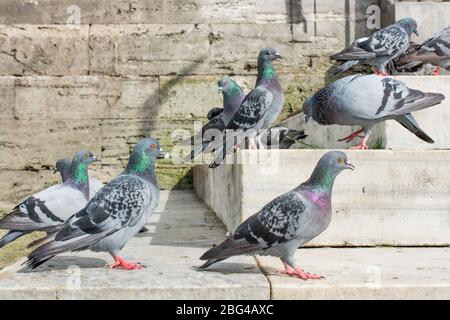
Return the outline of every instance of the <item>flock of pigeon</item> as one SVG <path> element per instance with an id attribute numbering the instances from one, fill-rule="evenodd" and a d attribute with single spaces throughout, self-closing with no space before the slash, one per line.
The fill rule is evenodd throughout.
<path id="1" fill-rule="evenodd" d="M 0 240 L 0 248 L 26 234 L 36 231 L 44 231 L 48 235 L 28 245 L 33 250 L 25 264 L 35 268 L 54 256 L 65 252 L 85 250 L 108 252 L 115 259 L 111 267 L 130 270 L 143 268 L 140 263 L 127 262 L 118 254 L 130 239 L 143 229 L 159 201 L 159 190 L 155 173 L 156 159 L 165 156 L 157 140 L 147 138 L 139 141 L 132 150 L 127 166 L 121 174 L 105 185 L 88 176 L 88 165 L 97 159 L 88 151 L 80 151 L 71 159 L 58 160 L 55 171 L 61 172 L 62 183 L 48 188 L 25 199 L 0 221 L 0 228 L 10 231 Z M 354 75 L 342 78 L 320 90 L 305 101 L 302 109 L 307 120 L 311 118 L 323 125 L 360 125 L 361 129 L 344 138 L 348 142 L 358 137 L 363 139 L 356 149 L 366 149 L 373 125 L 392 118 L 425 142 L 434 142 L 418 125 L 411 112 L 439 104 L 445 97 L 438 93 L 426 93 L 410 88 L 403 82 L 385 76 L 390 64 L 398 68 L 411 68 L 428 62 L 447 69 L 450 65 L 450 27 L 438 33 L 420 45 L 411 45 L 410 36 L 417 28 L 416 22 L 408 17 L 376 32 L 370 37 L 356 40 L 351 46 L 330 58 L 343 62 L 336 69 L 336 73 L 344 71 L 357 64 L 367 64 L 375 67 L 376 75 Z M 331 151 L 322 156 L 308 180 L 292 190 L 272 200 L 257 213 L 247 219 L 223 242 L 207 251 L 199 258 L 205 261 L 200 270 L 232 256 L 254 254 L 275 256 L 280 258 L 285 267 L 284 273 L 304 280 L 322 278 L 317 275 L 305 272 L 295 264 L 293 257 L 297 248 L 317 236 L 327 228 L 331 219 L 331 195 L 335 179 L 341 171 L 354 168 L 343 151 Z M 232 78 L 225 77 L 218 82 L 223 98 L 223 109 L 215 108 L 208 113 L 208 121 L 201 131 L 181 143 L 193 147 L 186 160 L 191 160 L 200 154 L 215 151 L 214 161 L 210 165 L 211 169 L 219 166 L 227 155 L 248 140 L 250 148 L 262 149 L 272 144 L 288 147 L 297 140 L 305 137 L 305 132 L 272 127 L 284 105 L 284 94 L 272 63 L 281 57 L 273 48 L 264 48 L 257 57 L 258 73 L 255 87 L 247 95 Z"/>

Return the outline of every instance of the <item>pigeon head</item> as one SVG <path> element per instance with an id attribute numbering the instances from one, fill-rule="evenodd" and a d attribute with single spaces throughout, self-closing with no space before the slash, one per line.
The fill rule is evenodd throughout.
<path id="1" fill-rule="evenodd" d="M 413 32 L 414 33 L 418 36 L 417 25 L 418 27 L 417 23 L 414 19 L 410 18 L 405 18 L 396 22 L 396 24 L 397 24 L 404 28 L 410 36 Z"/>
<path id="2" fill-rule="evenodd" d="M 267 62 L 271 62 L 278 59 L 282 59 L 282 56 L 278 54 L 276 50 L 272 48 L 264 48 L 259 52 L 258 59 L 258 65 L 261 63 Z"/>
<path id="3" fill-rule="evenodd" d="M 272 66 L 272 61 L 282 58 L 275 49 L 271 48 L 265 48 L 260 51 L 258 58 L 258 62 L 257 60 L 258 68 L 258 74 L 257 83 L 261 83 L 261 81 L 265 82 L 269 82 L 272 80 L 276 79 L 276 74 Z"/>
<path id="4" fill-rule="evenodd" d="M 91 152 L 86 150 L 83 150 L 76 153 L 72 160 L 70 171 L 70 175 L 69 179 L 77 185 L 87 185 L 89 181 L 88 175 L 88 171 L 87 169 L 89 164 L 97 160 Z"/>
<path id="5" fill-rule="evenodd" d="M 239 95 L 242 91 L 241 87 L 232 79 L 228 77 L 224 77 L 218 81 L 219 92 L 222 92 L 224 98 Z"/>
<path id="6" fill-rule="evenodd" d="M 317 164 L 310 178 L 306 183 L 308 185 L 317 190 L 321 190 L 327 192 L 331 192 L 335 179 L 339 173 L 347 169 L 354 170 L 354 166 L 349 163 L 347 156 L 344 152 L 338 151 L 330 151 L 323 155 Z"/>
<path id="7" fill-rule="evenodd" d="M 70 176 L 70 170 L 72 161 L 69 159 L 58 159 L 56 163 L 54 173 L 60 172 L 59 173 L 61 174 L 62 182 L 65 182 Z"/>
<path id="8" fill-rule="evenodd" d="M 218 81 L 219 91 L 221 91 L 223 95 L 223 120 L 225 124 L 228 124 L 231 119 L 234 115 L 240 106 L 245 97 L 245 93 L 244 92 L 237 82 L 232 79 L 228 77 L 224 77 Z"/>
<path id="9" fill-rule="evenodd" d="M 312 96 L 308 98 L 307 98 L 303 104 L 302 109 L 303 114 L 304 112 L 305 118 L 305 122 L 307 123 L 309 119 L 313 116 L 314 112 L 314 97 Z"/>
<path id="10" fill-rule="evenodd" d="M 325 170 L 327 170 L 337 174 L 344 170 L 349 169 L 353 171 L 354 170 L 354 166 L 353 165 L 349 163 L 347 156 L 344 152 L 338 151 L 331 151 L 322 156 L 317 165 L 317 167 L 326 168 Z"/>
<path id="11" fill-rule="evenodd" d="M 158 140 L 150 138 L 146 138 L 139 141 L 134 147 L 131 153 L 129 161 L 127 167 L 125 171 L 129 173 L 140 174 L 144 174 L 148 173 L 152 174 L 154 169 L 154 165 L 157 158 L 164 158 L 164 154 L 158 141 Z"/>

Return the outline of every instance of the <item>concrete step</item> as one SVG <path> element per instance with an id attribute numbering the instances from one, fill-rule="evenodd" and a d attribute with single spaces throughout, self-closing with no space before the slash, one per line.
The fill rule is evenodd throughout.
<path id="1" fill-rule="evenodd" d="M 385 245 L 416 246 L 427 245 L 450 245 L 450 235 L 448 231 L 450 226 L 450 150 L 409 151 L 405 150 L 380 150 L 354 151 L 346 150 L 349 159 L 356 167 L 355 172 L 345 171 L 337 178 L 333 193 L 333 219 L 328 229 L 307 245 L 314 246 L 362 246 Z M 326 150 L 244 150 L 228 158 L 237 157 L 235 165 L 224 164 L 215 169 L 209 169 L 207 164 L 194 167 L 194 186 L 198 194 L 226 226 L 230 230 L 234 230 L 244 219 L 257 212 L 269 201 L 305 181 L 310 175 L 317 162 Z"/>
<path id="2" fill-rule="evenodd" d="M 435 140 L 435 144 L 429 144 L 419 139 L 395 121 L 389 120 L 381 123 L 376 126 L 369 142 L 369 147 L 373 146 L 375 138 L 382 138 L 383 149 L 399 149 L 406 150 L 415 149 L 419 150 L 430 149 L 450 149 L 450 132 L 446 126 L 450 121 L 450 76 L 396 76 L 395 78 L 405 82 L 409 87 L 426 92 L 433 92 L 445 94 L 446 98 L 441 104 L 430 108 L 412 113 L 418 122 L 423 130 Z M 337 139 L 347 136 L 354 130 L 358 129 L 358 126 L 322 126 L 311 120 L 305 124 L 304 114 L 300 113 L 280 123 L 280 126 L 285 126 L 294 129 L 304 129 L 309 136 L 303 142 L 323 149 L 332 148 L 345 148 L 355 145 L 360 142 L 356 140 L 349 144 L 342 142 L 338 142 Z M 297 144 L 293 148 L 304 148 L 305 146 L 301 144 Z"/>
<path id="3" fill-rule="evenodd" d="M 278 271 L 282 268 L 281 262 L 277 259 L 270 257 L 262 257 L 258 258 L 260 265 L 268 277 L 271 284 L 271 299 L 387 299 L 450 299 L 450 271 L 448 261 L 450 248 L 321 248 L 319 249 L 297 249 L 296 260 L 304 270 L 327 277 L 323 280 L 297 281 L 284 275 L 280 275 Z"/>
<path id="4" fill-rule="evenodd" d="M 162 191 L 160 203 L 148 226 L 149 232 L 139 235 L 130 241 L 121 253 L 125 259 L 142 262 L 146 269 L 136 271 L 112 270 L 104 266 L 113 261 L 108 254 L 88 252 L 70 253 L 54 258 L 34 271 L 21 270 L 20 263 L 0 273 L 0 300 L 7 299 L 166 299 L 268 299 L 270 290 L 268 281 L 257 265 L 253 257 L 239 257 L 229 260 L 224 270 L 209 272 L 199 272 L 194 268 L 202 263 L 198 258 L 215 243 L 219 243 L 225 236 L 225 230 L 209 209 L 199 200 L 193 191 Z"/>
<path id="5" fill-rule="evenodd" d="M 236 257 L 214 265 L 206 271 L 198 271 L 194 268 L 202 263 L 198 258 L 206 249 L 221 242 L 225 237 L 225 230 L 212 213 L 197 197 L 193 191 L 162 191 L 160 204 L 149 225 L 149 232 L 132 239 L 122 252 L 125 258 L 144 263 L 147 268 L 135 271 L 113 270 L 104 267 L 112 260 L 107 254 L 87 252 L 69 253 L 53 259 L 34 271 L 23 269 L 19 262 L 0 271 L 0 299 L 218 299 L 314 299 L 318 298 L 337 299 L 415 299 L 446 299 L 450 298 L 450 273 L 447 262 L 450 248 L 362 248 L 352 249 L 322 248 L 298 250 L 296 259 L 306 270 L 324 275 L 327 279 L 307 282 L 281 275 L 276 271 L 282 266 L 278 260 L 270 257 Z"/>

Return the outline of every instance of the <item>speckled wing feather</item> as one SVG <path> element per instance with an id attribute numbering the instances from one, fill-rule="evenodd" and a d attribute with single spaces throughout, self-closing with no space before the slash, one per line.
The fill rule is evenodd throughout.
<path id="1" fill-rule="evenodd" d="M 336 60 L 364 60 L 380 56 L 394 56 L 400 53 L 403 48 L 409 41 L 409 37 L 405 30 L 403 30 L 399 25 L 393 25 L 391 26 L 376 32 L 371 36 L 357 40 L 352 46 L 341 52 L 330 57 Z"/>
<path id="2" fill-rule="evenodd" d="M 56 235 L 54 240 L 40 247 L 29 256 L 29 265 L 36 266 L 53 255 L 86 247 L 107 236 L 123 228 L 134 226 L 145 213 L 149 206 L 152 196 L 151 190 L 147 183 L 133 175 L 122 175 L 114 179 L 100 190 L 91 201 L 87 204 L 85 208 L 70 218 Z"/>
<path id="3" fill-rule="evenodd" d="M 270 111 L 270 107 L 273 101 L 273 95 L 270 91 L 263 87 L 256 87 L 246 96 L 238 110 L 228 124 L 226 129 L 232 129 L 237 131 L 231 136 L 228 131 L 225 140 L 225 147 L 221 148 L 224 144 L 223 140 L 217 140 L 212 147 L 214 149 L 218 148 L 218 151 L 214 160 L 210 165 L 211 169 L 217 167 L 223 160 L 233 147 L 234 144 L 239 145 L 245 137 L 245 130 L 252 129 L 258 130 L 262 128 L 262 125 L 266 117 Z"/>
<path id="4" fill-rule="evenodd" d="M 432 36 L 424 41 L 421 45 L 416 55 L 419 56 L 427 53 L 432 52 L 438 56 L 450 57 L 450 26 L 441 31 L 432 35 Z"/>
<path id="5" fill-rule="evenodd" d="M 263 87 L 257 87 L 249 93 L 243 101 L 240 107 L 228 125 L 227 129 L 245 129 L 255 128 L 260 120 L 261 121 L 269 110 L 273 100 L 273 95 L 270 91 Z"/>
<path id="6" fill-rule="evenodd" d="M 219 259 L 224 259 L 234 255 L 245 254 L 267 249 L 292 239 L 297 236 L 297 233 L 300 227 L 301 216 L 304 214 L 306 207 L 302 199 L 294 192 L 289 192 L 273 200 L 262 208 L 260 212 L 250 217 L 238 227 L 238 229 L 226 240 L 221 244 L 209 250 L 200 259 L 202 260 Z"/>

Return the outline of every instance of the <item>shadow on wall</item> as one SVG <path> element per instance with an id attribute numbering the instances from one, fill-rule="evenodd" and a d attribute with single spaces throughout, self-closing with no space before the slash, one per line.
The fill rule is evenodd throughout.
<path id="1" fill-rule="evenodd" d="M 162 84 L 161 77 L 158 77 L 159 86 L 159 90 L 149 96 L 146 101 L 146 109 L 149 114 L 146 121 L 142 121 L 136 136 L 133 140 L 128 141 L 130 154 L 134 145 L 139 139 L 150 136 L 159 139 L 164 150 L 170 152 L 173 146 L 169 138 L 165 136 L 166 132 L 159 130 L 159 121 L 166 121 L 160 119 L 160 112 L 162 107 L 168 98 L 172 88 L 182 81 L 186 75 L 190 75 L 194 74 L 199 65 L 208 57 L 200 56 L 196 61 L 187 65 L 169 80 Z M 186 165 L 174 165 L 171 160 L 159 160 L 158 178 L 161 188 L 165 189 L 167 188 L 184 189 L 192 187 L 192 170 L 186 171 Z"/>

